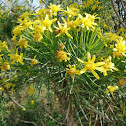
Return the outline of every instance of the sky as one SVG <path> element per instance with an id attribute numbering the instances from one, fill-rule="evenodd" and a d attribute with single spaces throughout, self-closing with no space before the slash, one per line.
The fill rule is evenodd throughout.
<path id="1" fill-rule="evenodd" d="M 39 6 L 39 0 L 33 0 L 33 4 L 35 7 Z"/>

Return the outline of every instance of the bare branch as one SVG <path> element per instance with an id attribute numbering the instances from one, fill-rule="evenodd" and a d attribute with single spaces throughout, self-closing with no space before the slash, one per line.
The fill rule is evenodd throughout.
<path id="1" fill-rule="evenodd" d="M 120 18 L 120 17 L 115 8 L 113 0 L 111 0 L 111 3 L 116 15 L 118 18 L 120 23 L 126 28 L 125 24 L 124 24 Z"/>
<path id="2" fill-rule="evenodd" d="M 34 124 L 36 126 L 38 125 L 34 122 L 27 121 L 19 119 L 20 118 L 14 117 L 21 122 L 29 124 Z"/>
<path id="3" fill-rule="evenodd" d="M 125 13 L 126 11 L 126 7 L 124 5 L 123 0 L 121 0 L 121 3 L 124 10 Z"/>
<path id="4" fill-rule="evenodd" d="M 26 109 L 16 101 L 10 94 L 8 90 L 2 83 L 2 80 L 0 75 L 0 84 L 3 88 L 5 91 L 5 92 L 11 101 L 17 105 L 19 107 L 23 109 Z"/>
<path id="5" fill-rule="evenodd" d="M 9 8 L 9 10 L 13 12 L 14 16 L 19 17 L 19 15 L 12 9 L 4 2 L 1 0 L 0 0 L 1 2 L 2 3 Z"/>

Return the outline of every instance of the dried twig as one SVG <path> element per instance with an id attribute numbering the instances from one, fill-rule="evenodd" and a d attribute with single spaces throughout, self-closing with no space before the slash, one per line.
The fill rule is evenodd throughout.
<path id="1" fill-rule="evenodd" d="M 43 2 L 47 8 L 49 8 L 45 1 L 43 0 L 41 0 L 42 4 Z"/>
<path id="2" fill-rule="evenodd" d="M 29 124 L 34 124 L 36 126 L 38 125 L 34 122 L 27 121 L 19 119 L 19 118 L 16 117 L 14 118 L 21 122 Z"/>
<path id="3" fill-rule="evenodd" d="M 126 8 L 124 4 L 123 0 L 121 0 L 121 3 L 123 8 L 126 14 Z"/>
<path id="4" fill-rule="evenodd" d="M 124 24 L 120 18 L 120 17 L 115 8 L 113 0 L 111 0 L 111 3 L 116 15 L 118 18 L 121 24 L 126 28 L 125 24 Z"/>
<path id="5" fill-rule="evenodd" d="M 19 107 L 23 109 L 26 109 L 16 101 L 10 94 L 7 88 L 2 84 L 2 79 L 0 75 L 0 84 L 3 88 L 5 91 L 5 92 L 11 101 L 14 103 Z"/>
<path id="6" fill-rule="evenodd" d="M 0 0 L 1 2 L 2 3 L 8 7 L 10 11 L 12 11 L 14 15 L 14 16 L 19 17 L 19 15 L 12 9 L 4 2 L 1 0 Z"/>

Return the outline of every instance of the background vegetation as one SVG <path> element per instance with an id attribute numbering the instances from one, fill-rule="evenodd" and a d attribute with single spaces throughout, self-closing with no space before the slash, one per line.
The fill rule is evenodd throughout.
<path id="1" fill-rule="evenodd" d="M 1 70 L 0 79 L 0 125 L 3 126 L 29 126 L 33 125 L 37 126 L 84 126 L 101 125 L 121 126 L 126 125 L 126 96 L 125 63 L 126 63 L 125 59 L 126 47 L 124 43 L 126 38 L 126 3 L 122 0 L 98 0 L 67 1 L 63 0 L 58 1 L 52 0 L 44 1 L 40 0 L 38 7 L 34 6 L 32 0 L 20 2 L 16 0 L 9 0 L 7 1 L 0 1 L 0 66 Z M 89 59 L 87 56 L 89 51 L 91 55 L 91 59 L 95 54 L 96 58 L 96 62 L 102 62 L 110 56 L 112 61 L 108 60 L 112 67 L 107 70 L 107 76 L 103 76 L 103 72 L 96 71 L 100 78 L 100 79 L 87 69 L 87 72 L 81 74 L 76 70 L 82 71 Z M 87 13 L 94 17 L 91 22 L 91 28 L 88 26 L 83 28 L 78 22 L 80 23 L 83 18 L 77 14 L 81 14 L 84 18 Z M 58 20 L 65 28 L 65 21 L 68 25 L 69 20 L 74 21 L 68 31 L 63 35 L 56 37 L 62 31 L 59 29 Z M 51 28 L 47 26 L 46 29 L 38 22 L 45 20 L 45 16 L 48 19 L 47 13 L 49 16 L 49 20 L 41 23 L 43 24 L 52 21 Z M 61 5 L 60 8 L 57 13 L 50 12 L 51 8 L 50 9 L 51 4 Z M 19 40 L 25 39 L 25 44 L 21 46 Z M 68 6 L 74 13 L 74 19 L 68 9 Z M 17 59 L 13 56 L 15 53 L 19 56 Z M 65 57 L 66 58 L 60 56 L 60 50 Z M 112 86 L 114 89 L 109 90 L 108 86 Z M 118 55 L 117 56 L 114 50 L 117 50 Z M 40 29 L 36 27 L 40 25 Z M 94 21 L 97 25 L 95 27 Z M 15 58 L 10 59 L 11 56 Z M 15 60 L 14 64 L 11 63 Z"/>

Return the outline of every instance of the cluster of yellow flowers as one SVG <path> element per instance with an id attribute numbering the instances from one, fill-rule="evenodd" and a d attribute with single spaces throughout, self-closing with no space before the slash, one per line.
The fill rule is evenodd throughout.
<path id="1" fill-rule="evenodd" d="M 25 54 L 21 53 L 22 49 L 26 50 L 31 47 L 30 44 L 34 42 L 39 43 L 37 42 L 41 43 L 47 32 L 56 34 L 55 37 L 59 37 L 64 35 L 70 38 L 68 39 L 71 40 L 75 37 L 71 35 L 73 31 L 78 31 L 81 29 L 86 29 L 87 31 L 91 30 L 92 32 L 97 26 L 97 22 L 96 24 L 95 19 L 98 19 L 97 15 L 93 15 L 86 13 L 84 13 L 85 17 L 79 13 L 79 9 L 78 9 L 74 7 L 70 6 L 65 10 L 60 6 L 62 5 L 49 4 L 48 9 L 44 8 L 39 9 L 41 10 L 36 11 L 33 13 L 26 12 L 21 15 L 18 20 L 19 25 L 15 27 L 12 31 L 13 35 L 12 39 L 16 48 L 16 54 L 8 54 L 9 57 L 10 55 L 10 60 L 14 60 L 10 64 L 18 63 L 18 62 L 23 65 L 24 65 L 23 56 Z M 68 67 L 70 68 L 66 68 L 66 72 L 65 77 L 69 74 L 73 80 L 76 74 L 77 75 L 81 75 L 87 71 L 91 72 L 98 80 L 100 78 L 98 74 L 97 75 L 96 70 L 100 71 L 105 76 L 106 76 L 108 71 L 114 71 L 112 70 L 118 71 L 114 64 L 111 60 L 113 58 L 110 56 L 106 57 L 103 61 L 95 63 L 96 57 L 95 55 L 91 56 L 90 52 L 87 52 L 87 62 L 84 58 L 84 62 L 82 59 L 78 58 L 77 59 L 81 64 L 82 62 L 84 66 L 85 67 L 80 70 L 76 70 L 76 66 L 74 63 L 73 65 L 69 64 Z M 111 45 L 114 40 L 113 48 L 112 46 L 113 51 L 113 57 L 118 57 L 125 56 L 126 50 L 126 45 L 124 40 L 122 37 L 112 33 L 106 34 L 106 35 L 109 39 Z M 64 51 L 65 43 L 59 43 L 59 48 L 57 52 L 56 51 L 56 56 L 59 62 L 70 62 L 71 54 Z M 3 54 L 1 54 L 0 57 L 0 63 L 1 71 L 10 70 L 10 65 L 8 61 L 3 62 L 2 59 Z M 88 0 L 85 5 L 89 5 L 88 6 L 92 5 L 92 10 L 95 10 L 96 8 L 101 9 L 101 7 L 99 6 L 101 2 L 92 0 Z M 6 42 L 0 42 L 0 52 L 4 49 L 8 50 L 8 48 Z M 31 60 L 31 66 L 35 65 L 39 63 L 35 55 L 33 59 L 29 59 Z M 31 85 L 29 90 L 29 94 L 33 94 L 34 90 L 33 85 Z M 100 27 L 96 32 L 97 32 L 98 37 L 99 37 L 103 36 L 102 35 Z M 62 16 L 60 20 L 56 18 L 59 12 L 60 12 Z M 115 89 L 112 89 L 112 91 L 108 91 L 112 93 L 113 93 Z M 27 34 L 28 33 L 27 37 L 23 34 Z M 111 89 L 110 86 L 107 90 Z M 78 65 L 77 67 L 82 67 Z M 95 3 L 95 5 L 92 4 Z M 81 30 L 80 33 L 82 32 Z"/>
<path id="2" fill-rule="evenodd" d="M 101 10 L 102 8 L 101 4 L 100 6 L 101 2 L 98 0 L 87 0 L 83 2 L 83 7 L 86 8 L 91 7 L 92 11 L 93 11 L 97 9 L 97 10 Z"/>
<path id="3" fill-rule="evenodd" d="M 14 87 L 17 85 L 10 83 L 6 83 L 4 84 L 4 88 L 3 87 L 0 87 L 0 91 L 4 91 L 4 89 L 5 88 L 10 89 L 11 89 L 12 92 L 14 92 Z"/>
<path id="4" fill-rule="evenodd" d="M 2 57 L 3 55 L 4 57 L 4 54 L 0 54 L 0 65 L 1 71 L 10 70 L 10 66 L 8 61 L 4 61 Z M 3 43 L 0 39 L 0 52 L 7 51 L 8 51 L 8 47 L 6 42 L 4 40 Z"/>
<path id="5" fill-rule="evenodd" d="M 64 48 L 65 43 L 58 43 L 59 45 L 59 49 L 56 53 L 57 59 L 60 61 L 58 62 L 62 62 L 64 60 L 66 63 L 69 59 L 70 61 L 70 57 L 67 56 L 69 55 L 70 56 L 71 55 L 63 50 Z"/>
<path id="6" fill-rule="evenodd" d="M 8 47 L 6 42 L 4 40 L 3 43 L 0 39 L 0 52 L 3 50 L 8 50 Z"/>
<path id="7" fill-rule="evenodd" d="M 118 86 L 107 86 L 108 91 L 107 89 L 106 93 L 109 93 L 109 91 L 112 95 L 114 91 L 117 90 L 118 90 Z"/>
<path id="8" fill-rule="evenodd" d="M 121 57 L 126 56 L 125 52 L 126 54 L 126 41 L 124 41 L 123 37 L 120 36 L 117 40 L 116 38 L 116 40 L 115 48 L 113 48 L 114 53 L 113 51 L 113 56 L 118 58 Z"/>
<path id="9" fill-rule="evenodd" d="M 73 67 L 69 64 L 69 66 L 68 64 L 69 68 L 66 68 L 66 71 L 65 78 L 68 73 L 71 77 L 73 79 L 75 74 L 78 75 L 80 75 L 86 72 L 87 71 L 93 72 L 92 73 L 97 79 L 99 79 L 99 75 L 93 70 L 97 70 L 104 73 L 102 74 L 105 76 L 107 75 L 107 71 L 113 71 L 113 70 L 117 71 L 119 70 L 115 67 L 114 63 L 111 62 L 111 56 L 109 56 L 109 57 L 105 59 L 101 62 L 94 63 L 96 58 L 94 54 L 91 60 L 91 56 L 89 52 L 87 52 L 87 59 L 88 61 L 87 62 L 80 60 L 82 59 L 77 58 L 79 62 L 83 63 L 85 66 L 82 70 L 76 70 L 76 66 L 74 64 Z M 107 88 L 109 89 L 105 92 L 108 93 L 110 92 L 112 95 L 115 89 L 116 91 L 118 88 L 118 86 L 108 86 Z M 60 62 L 62 62 L 62 59 L 66 59 L 65 62 L 67 61 L 67 57 L 63 55 L 61 56 L 63 57 L 60 57 L 60 60 L 58 59 Z M 58 58 L 59 58 L 59 56 L 57 57 Z"/>
<path id="10" fill-rule="evenodd" d="M 94 76 L 98 79 L 99 79 L 99 78 L 98 74 L 93 70 L 99 70 L 97 71 L 103 72 L 104 76 L 108 75 L 107 74 L 107 70 L 108 71 L 112 70 L 111 71 L 114 69 L 115 70 L 119 70 L 113 65 L 115 64 L 111 62 L 111 56 L 110 56 L 106 59 L 101 62 L 94 63 L 96 58 L 94 54 L 91 60 L 91 56 L 89 52 L 87 52 L 87 58 L 88 62 L 82 61 L 82 60 L 78 58 L 78 61 L 82 63 L 84 63 L 85 67 L 79 72 L 82 74 L 86 72 L 84 71 L 91 71 Z"/>
<path id="11" fill-rule="evenodd" d="M 113 49 L 113 55 L 114 59 L 116 56 L 119 60 L 119 58 L 124 56 L 125 58 L 126 54 L 125 55 L 126 51 L 126 43 L 125 39 L 121 36 L 120 36 L 115 33 L 106 33 L 106 35 L 101 37 L 106 41 L 109 41 L 108 46 Z"/>
<path id="12" fill-rule="evenodd" d="M 87 71 L 93 72 L 92 73 L 97 79 L 99 79 L 99 78 L 98 74 L 93 70 L 97 70 L 104 73 L 102 74 L 105 76 L 107 75 L 107 71 L 111 71 L 115 70 L 117 71 L 119 70 L 115 67 L 114 63 L 111 62 L 111 56 L 109 56 L 109 57 L 105 59 L 101 62 L 94 63 L 96 58 L 94 54 L 91 60 L 91 56 L 89 52 L 87 52 L 87 59 L 88 61 L 86 62 L 78 58 L 77 58 L 79 62 L 83 63 L 85 66 L 82 70 L 78 71 L 80 70 L 76 70 L 76 68 L 75 64 L 73 68 L 69 63 L 69 68 L 71 69 L 66 68 L 67 71 L 66 74 L 68 73 L 73 79 L 73 75 L 75 74 L 79 75 L 85 73 Z M 64 59 L 66 63 L 67 60 L 71 60 L 69 59 L 71 58 L 67 57 L 67 53 L 63 51 L 59 50 L 61 51 L 58 51 L 57 58 L 61 63 Z"/>
<path id="13" fill-rule="evenodd" d="M 125 39 L 126 39 L 126 28 L 122 27 L 119 29 L 118 30 L 117 34 L 120 35 Z"/>
<path id="14" fill-rule="evenodd" d="M 94 21 L 96 18 L 96 16 L 85 13 L 86 17 L 83 17 L 83 16 L 79 14 L 79 9 L 72 7 L 67 7 L 67 10 L 62 10 L 64 9 L 60 8 L 61 5 L 50 4 L 49 9 L 43 8 L 42 8 L 34 13 L 30 13 L 26 12 L 22 14 L 18 20 L 19 25 L 14 28 L 12 32 L 14 35 L 12 39 L 15 43 L 17 36 L 20 36 L 20 41 L 19 39 L 18 44 L 20 47 L 21 49 L 24 45 L 25 48 L 27 48 L 28 44 L 27 40 L 21 36 L 21 31 L 23 31 L 29 29 L 33 32 L 30 33 L 33 35 L 33 41 L 38 41 L 40 42 L 42 38 L 42 34 L 43 34 L 45 30 L 50 30 L 48 31 L 53 32 L 53 28 L 51 27 L 52 25 L 60 32 L 55 36 L 57 37 L 61 35 L 61 34 L 65 34 L 72 39 L 73 38 L 68 32 L 71 28 L 71 30 L 81 26 L 84 27 L 88 28 L 86 29 L 93 28 L 97 25 Z M 58 11 L 62 11 L 63 15 L 65 15 L 68 17 L 66 18 L 62 17 L 62 19 L 64 23 L 60 23 L 57 18 L 52 18 L 55 16 L 56 16 Z M 32 15 L 36 18 L 32 19 L 34 20 L 30 19 L 30 15 Z M 57 20 L 58 26 L 58 28 L 55 23 Z"/>

